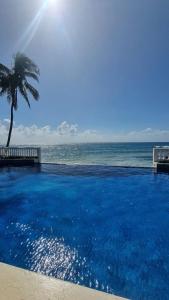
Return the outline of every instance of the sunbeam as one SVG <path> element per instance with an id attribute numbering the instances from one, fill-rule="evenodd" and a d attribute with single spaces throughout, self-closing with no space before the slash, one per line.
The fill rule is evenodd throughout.
<path id="1" fill-rule="evenodd" d="M 73 58 L 73 49 L 71 33 L 67 27 L 66 24 L 65 19 L 65 15 L 64 10 L 65 6 L 63 0 L 44 0 L 43 3 L 34 17 L 27 27 L 25 29 L 21 36 L 14 46 L 13 49 L 13 53 L 17 52 L 18 51 L 22 52 L 26 52 L 35 37 L 43 19 L 45 16 L 45 22 L 47 21 L 50 25 L 52 35 L 59 39 L 60 37 L 61 39 L 65 45 L 65 48 Z"/>
<path id="2" fill-rule="evenodd" d="M 14 48 L 16 50 L 20 49 L 18 50 L 24 52 L 27 48 L 31 42 L 37 31 L 39 27 L 41 21 L 44 15 L 45 11 L 47 7 L 47 2 L 45 1 L 40 9 L 35 16 L 32 21 L 26 29 L 17 43 Z"/>

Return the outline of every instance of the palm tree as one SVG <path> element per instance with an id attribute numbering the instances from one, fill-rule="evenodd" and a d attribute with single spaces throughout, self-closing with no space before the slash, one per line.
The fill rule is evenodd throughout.
<path id="1" fill-rule="evenodd" d="M 39 94 L 37 90 L 28 82 L 28 78 L 35 79 L 33 80 L 39 81 L 39 73 L 40 75 L 39 69 L 35 63 L 29 58 L 23 54 L 17 53 L 14 59 L 12 68 L 10 69 L 2 64 L 0 64 L 0 96 L 6 95 L 8 101 L 11 106 L 10 120 L 10 124 L 7 142 L 6 147 L 9 147 L 13 126 L 13 120 L 14 110 L 17 110 L 18 104 L 18 91 L 21 95 L 26 101 L 30 108 L 30 101 L 29 103 L 28 92 L 32 95 L 35 100 L 39 100 Z"/>

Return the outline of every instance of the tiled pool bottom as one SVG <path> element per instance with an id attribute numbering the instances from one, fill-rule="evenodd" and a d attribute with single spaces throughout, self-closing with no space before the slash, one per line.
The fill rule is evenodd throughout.
<path id="1" fill-rule="evenodd" d="M 35 168 L 16 168 L 0 169 L 0 261 L 51 276 L 135 300 L 162 300 L 169 299 L 169 181 L 169 174 L 154 174 L 151 169 L 76 166 L 43 165 L 41 169 Z"/>

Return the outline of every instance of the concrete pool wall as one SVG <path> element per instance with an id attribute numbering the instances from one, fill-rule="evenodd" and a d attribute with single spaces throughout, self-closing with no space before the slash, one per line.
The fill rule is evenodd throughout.
<path id="1" fill-rule="evenodd" d="M 49 277 L 32 272 L 11 266 L 0 262 L 0 300 L 43 300 L 41 299 L 49 300 L 126 300 L 123 298 L 101 292 L 88 288 L 77 285 L 60 280 Z"/>

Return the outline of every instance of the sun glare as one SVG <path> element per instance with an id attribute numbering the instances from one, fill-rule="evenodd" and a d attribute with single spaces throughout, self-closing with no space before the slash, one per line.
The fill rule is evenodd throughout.
<path id="1" fill-rule="evenodd" d="M 53 4 L 58 2 L 58 0 L 48 0 L 49 3 Z"/>
<path id="2" fill-rule="evenodd" d="M 60 5 L 61 0 L 47 0 L 47 2 L 49 5 L 53 5 L 57 6 Z"/>
<path id="3" fill-rule="evenodd" d="M 61 5 L 63 2 L 63 0 L 46 0 L 46 3 L 47 5 L 51 10 L 58 11 L 61 9 Z"/>

